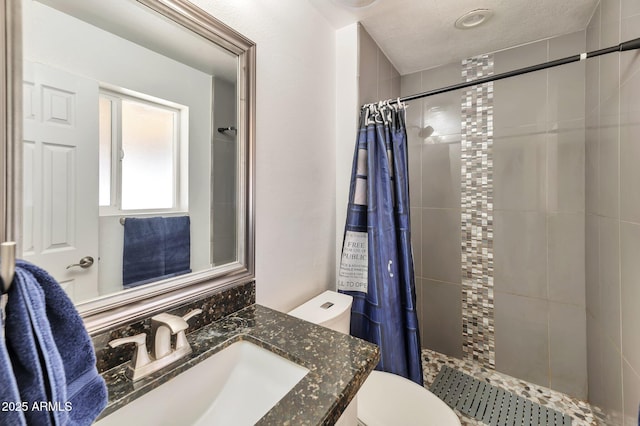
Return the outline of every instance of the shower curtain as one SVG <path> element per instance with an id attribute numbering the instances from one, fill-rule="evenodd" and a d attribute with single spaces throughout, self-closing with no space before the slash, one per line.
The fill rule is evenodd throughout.
<path id="1" fill-rule="evenodd" d="M 361 111 L 360 124 L 354 156 L 348 208 L 338 280 L 338 291 L 354 296 L 351 319 L 351 334 L 376 344 L 381 348 L 381 359 L 376 369 L 401 375 L 419 384 L 423 384 L 413 265 L 410 230 L 407 157 L 407 140 L 405 124 L 405 105 L 399 102 L 364 105 Z"/>

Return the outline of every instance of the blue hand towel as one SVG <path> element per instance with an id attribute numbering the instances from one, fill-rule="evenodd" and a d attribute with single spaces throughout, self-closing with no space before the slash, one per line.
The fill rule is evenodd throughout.
<path id="1" fill-rule="evenodd" d="M 141 284 L 157 278 L 164 275 L 164 220 L 160 217 L 151 217 L 149 218 L 126 218 L 124 225 L 123 273 L 123 285 L 127 287 Z"/>
<path id="2" fill-rule="evenodd" d="M 42 425 L 90 425 L 105 407 L 107 402 L 106 386 L 95 365 L 96 361 L 92 343 L 73 304 L 59 284 L 45 271 L 27 262 L 17 261 L 16 276 L 9 293 L 9 300 L 7 305 L 6 336 L 8 351 L 22 402 L 27 402 L 29 409 L 24 412 L 27 424 Z"/>
<path id="3" fill-rule="evenodd" d="M 123 276 L 123 287 L 128 288 L 135 287 L 143 284 L 191 272 L 190 265 L 190 218 L 187 216 L 173 217 L 127 218 L 124 225 Z"/>
<path id="4" fill-rule="evenodd" d="M 191 272 L 190 265 L 190 218 L 186 216 L 179 217 L 164 217 L 165 241 L 165 275 L 179 275 Z"/>
<path id="5" fill-rule="evenodd" d="M 26 424 L 26 420 L 22 411 L 22 405 L 19 391 L 7 349 L 4 333 L 4 321 L 0 313 L 0 402 L 7 405 L 8 411 L 3 411 L 1 423 L 7 426 L 21 426 Z"/>

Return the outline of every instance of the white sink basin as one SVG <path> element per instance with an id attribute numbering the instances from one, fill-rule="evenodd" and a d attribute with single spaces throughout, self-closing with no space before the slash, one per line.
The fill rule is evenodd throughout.
<path id="1" fill-rule="evenodd" d="M 112 426 L 133 425 L 137 426 L 214 425 L 253 425 L 263 416 L 307 374 L 309 370 L 256 345 L 247 341 L 238 341 L 137 399 L 96 423 L 97 426 Z"/>

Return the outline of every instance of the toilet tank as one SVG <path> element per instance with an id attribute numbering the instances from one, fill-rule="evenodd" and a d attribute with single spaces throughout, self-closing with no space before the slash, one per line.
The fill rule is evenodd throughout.
<path id="1" fill-rule="evenodd" d="M 352 301 L 352 296 L 331 291 L 325 291 L 325 292 L 311 299 L 288 313 L 290 315 L 331 329 L 345 334 L 349 334 L 350 328 L 350 316 Z"/>

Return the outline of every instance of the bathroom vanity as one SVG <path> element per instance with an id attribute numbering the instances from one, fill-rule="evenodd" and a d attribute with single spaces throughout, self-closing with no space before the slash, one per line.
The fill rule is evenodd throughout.
<path id="1" fill-rule="evenodd" d="M 159 397 L 158 410 L 163 410 L 183 424 L 200 424 L 208 414 L 209 405 L 200 404 L 200 412 L 184 414 L 185 405 L 179 398 L 191 399 L 187 392 L 197 392 L 211 383 L 205 383 L 211 379 L 204 368 L 193 379 L 188 389 L 172 379 L 194 367 L 239 342 L 248 342 L 290 361 L 308 371 L 289 391 L 258 420 L 256 424 L 306 424 L 313 425 L 334 424 L 352 399 L 379 359 L 378 347 L 362 340 L 333 331 L 284 314 L 257 304 L 253 304 L 188 334 L 187 338 L 193 350 L 191 354 L 175 364 L 135 382 L 125 377 L 128 362 L 103 372 L 109 391 L 109 402 L 101 417 L 105 417 L 119 409 L 162 386 L 176 397 L 169 400 Z M 246 410 L 251 410 L 256 398 L 236 393 L 235 398 L 246 398 L 243 402 Z M 135 422 L 145 424 L 139 412 Z M 167 424 L 172 424 L 171 417 L 163 417 Z M 183 410 L 172 410 L 172 403 Z M 269 393 L 266 388 L 259 393 Z M 154 419 L 151 424 L 157 424 Z"/>
<path id="2" fill-rule="evenodd" d="M 249 342 L 252 354 L 244 364 L 256 365 L 275 354 L 280 365 L 293 364 L 302 369 L 302 375 L 255 420 L 260 424 L 335 424 L 380 357 L 376 346 L 255 304 L 255 245 L 256 43 L 187 0 L 140 0 L 98 1 L 34 0 L 0 1 L 0 65 L 7 71 L 0 94 L 0 153 L 0 241 L 18 241 L 18 255 L 49 271 L 59 282 L 65 284 L 93 341 L 98 369 L 108 384 L 109 402 L 98 422 L 133 409 L 131 420 L 117 424 L 198 424 L 184 416 L 193 414 L 193 400 L 209 397 L 214 402 L 206 383 L 217 381 L 210 373 L 224 365 L 224 356 L 239 342 Z M 175 193 L 173 206 L 131 209 L 119 204 L 121 187 L 104 192 L 108 202 L 77 194 L 102 194 L 99 182 L 118 182 L 119 167 L 107 167 L 113 178 L 98 180 L 99 164 L 97 114 L 87 114 L 87 126 L 73 126 L 77 112 L 91 112 L 81 105 L 106 105 L 104 112 L 112 111 L 131 97 L 174 109 L 182 121 L 180 136 L 171 164 L 180 164 L 171 184 L 162 193 Z M 131 216 L 189 216 L 192 229 L 190 273 L 169 277 L 162 275 L 148 283 L 125 289 L 120 282 L 124 225 Z M 155 362 L 162 351 L 152 345 L 159 316 L 189 320 L 186 340 L 192 351 L 153 373 L 150 369 L 130 380 L 126 375 L 135 352 L 133 343 L 146 346 Z M 72 146 L 64 146 L 52 140 L 31 141 L 32 127 L 43 120 L 54 119 L 54 125 L 89 129 L 90 136 L 76 135 L 74 140 L 94 142 L 85 162 Z M 57 166 L 57 174 L 78 180 L 30 178 L 44 171 L 43 155 Z M 248 412 L 257 396 L 275 394 L 267 388 L 248 394 L 237 392 Z M 31 197 L 44 191 L 38 185 L 44 182 L 61 185 L 49 188 L 56 197 Z M 70 259 L 36 259 L 33 253 L 70 255 Z M 201 77 L 202 85 L 174 71 L 174 66 Z M 83 82 L 85 96 L 65 86 L 67 81 Z M 184 339 L 169 335 L 174 351 L 185 346 Z M 152 399 L 150 409 L 134 409 L 146 396 Z M 44 207 L 40 200 L 71 200 Z M 110 152 L 120 152 L 119 141 L 112 138 Z M 48 250 L 52 241 L 64 250 Z M 211 110 L 211 104 L 225 106 L 222 111 Z M 180 83 L 189 82 L 193 97 Z M 161 412 L 161 423 L 150 418 Z M 116 159 L 117 155 L 104 154 L 103 159 Z M 269 363 L 255 371 L 269 371 Z M 81 248 L 76 235 L 88 244 Z M 52 224 L 51 228 L 39 229 L 40 224 Z M 125 69 L 118 61 L 135 66 Z M 122 346 L 110 347 L 117 340 Z"/>

